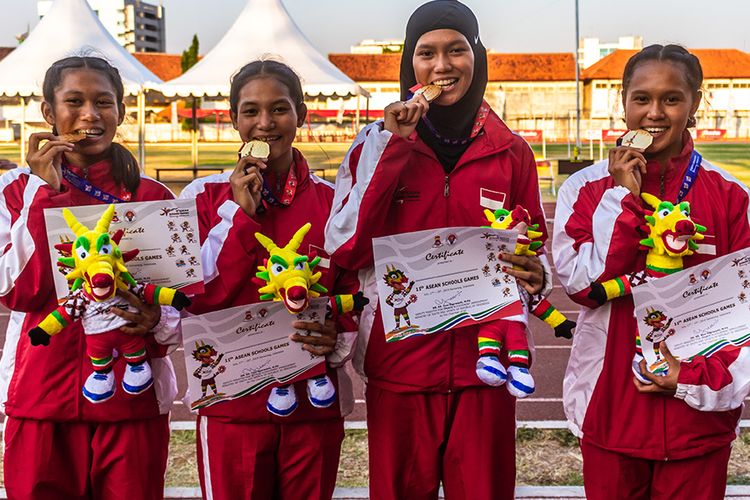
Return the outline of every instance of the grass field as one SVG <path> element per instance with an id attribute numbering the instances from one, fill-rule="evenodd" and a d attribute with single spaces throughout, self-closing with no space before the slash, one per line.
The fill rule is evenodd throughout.
<path id="1" fill-rule="evenodd" d="M 582 466 L 582 459 L 576 438 L 566 430 L 519 429 L 517 435 L 517 485 L 555 486 L 583 485 Z M 346 434 L 342 449 L 337 482 L 337 487 L 368 487 L 367 433 L 363 430 L 348 430 Z M 181 431 L 172 433 L 167 486 L 197 486 L 198 482 L 195 456 L 194 431 Z M 728 474 L 728 483 L 735 485 L 750 485 L 750 432 L 745 429 L 733 445 Z"/>

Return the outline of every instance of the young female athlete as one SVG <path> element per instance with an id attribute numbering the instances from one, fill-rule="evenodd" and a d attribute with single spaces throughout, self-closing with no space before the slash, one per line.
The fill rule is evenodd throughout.
<path id="1" fill-rule="evenodd" d="M 423 4 L 408 21 L 400 74 L 402 100 L 385 108 L 385 119 L 366 127 L 358 136 L 338 172 L 334 205 L 326 233 L 326 246 L 336 261 L 346 268 L 360 270 L 370 298 L 374 299 L 375 281 L 384 278 L 373 274 L 372 237 L 436 228 L 486 225 L 483 209 L 527 207 L 533 222 L 544 228 L 534 157 L 530 147 L 506 126 L 483 99 L 488 78 L 486 50 L 480 40 L 477 20 L 469 8 L 457 1 L 439 0 Z M 381 311 L 375 299 L 362 317 L 358 367 L 366 376 L 371 498 L 437 499 L 441 481 L 447 498 L 485 499 L 513 498 L 515 473 L 515 400 L 504 387 L 489 387 L 477 377 L 478 339 L 482 327 L 466 326 L 444 333 L 386 343 Z M 508 255 L 504 258 L 520 265 L 526 270 L 509 270 L 530 293 L 540 292 L 545 276 L 540 258 Z M 443 92 L 429 104 L 423 94 L 413 98 L 410 90 L 416 83 L 439 85 Z"/>
<path id="2" fill-rule="evenodd" d="M 634 498 L 724 498 L 727 465 L 744 399 L 750 390 L 750 350 L 720 351 L 708 358 L 698 357 L 689 362 L 677 362 L 663 343 L 661 349 L 669 364 L 668 375 L 658 378 L 639 366 L 647 385 L 634 376 L 631 367 L 635 349 L 636 320 L 631 296 L 618 298 L 599 307 L 587 297 L 589 285 L 645 268 L 645 252 L 637 252 L 645 210 L 653 210 L 640 199 L 643 192 L 672 203 L 689 201 L 692 221 L 708 228 L 696 254 L 684 258 L 684 266 L 690 267 L 750 245 L 750 230 L 747 189 L 733 177 L 705 160 L 696 150 L 688 128 L 695 126 L 695 114 L 701 101 L 702 69 L 696 57 L 677 45 L 651 45 L 630 58 L 624 70 L 622 96 L 627 128 L 649 132 L 654 140 L 644 151 L 621 146 L 610 150 L 609 159 L 578 172 L 565 182 L 558 195 L 553 250 L 558 273 L 567 293 L 583 306 L 564 382 L 564 407 L 572 429 L 581 439 L 586 496 L 591 499 Z"/>
<path id="3" fill-rule="evenodd" d="M 124 117 L 123 86 L 118 71 L 103 59 L 92 57 L 69 57 L 53 63 L 44 77 L 42 112 L 53 132 L 32 134 L 29 139 L 28 168 L 17 168 L 0 177 L 0 249 L 0 300 L 11 312 L 0 368 L 0 394 L 6 416 L 4 467 L 5 486 L 10 498 L 56 499 L 117 498 L 162 498 L 170 432 L 168 413 L 177 391 L 175 375 L 166 351 L 179 343 L 179 313 L 171 309 L 145 305 L 130 293 L 122 298 L 127 310 L 116 311 L 127 323 L 121 330 L 134 335 L 147 335 L 154 386 L 145 393 L 133 397 L 120 388 L 112 399 L 97 405 L 85 399 L 80 388 L 91 370 L 81 323 L 72 324 L 46 347 L 32 347 L 26 333 L 57 306 L 43 213 L 44 208 L 168 199 L 174 198 L 166 187 L 142 175 L 135 159 L 124 147 L 112 141 Z M 116 362 L 117 380 L 121 380 L 125 362 Z"/>
<path id="4" fill-rule="evenodd" d="M 257 285 L 250 281 L 269 254 L 256 240 L 253 233 L 260 232 L 283 246 L 304 223 L 312 224 L 298 251 L 321 256 L 322 284 L 334 293 L 354 293 L 358 288 L 356 274 L 343 272 L 323 251 L 323 232 L 333 198 L 333 186 L 313 174 L 302 154 L 292 146 L 297 130 L 304 122 L 306 112 L 300 80 L 291 68 L 273 59 L 248 63 L 232 78 L 230 100 L 232 122 L 243 142 L 258 140 L 268 143 L 271 152 L 266 160 L 246 156 L 239 159 L 233 171 L 196 180 L 182 192 L 181 197 L 195 198 L 198 206 L 206 289 L 203 295 L 196 297 L 190 312 L 201 313 L 260 301 Z M 334 491 L 343 432 L 343 417 L 352 409 L 353 399 L 350 383 L 341 366 L 347 357 L 356 328 L 350 318 L 342 317 L 336 325 L 333 321 L 300 323 L 301 327 L 317 332 L 319 336 L 302 337 L 295 334 L 292 339 L 305 344 L 304 348 L 317 355 L 330 354 L 327 373 L 338 394 L 333 404 L 323 408 L 313 406 L 306 395 L 308 388 L 304 380 L 293 385 L 297 407 L 290 412 L 289 388 L 263 390 L 252 395 L 202 408 L 198 418 L 198 455 L 201 486 L 206 497 L 215 499 L 250 498 L 330 498 Z"/>

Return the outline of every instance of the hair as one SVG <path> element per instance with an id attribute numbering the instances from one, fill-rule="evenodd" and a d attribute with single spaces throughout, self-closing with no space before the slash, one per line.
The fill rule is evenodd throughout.
<path id="1" fill-rule="evenodd" d="M 676 64 L 681 64 L 686 68 L 685 77 L 689 86 L 693 92 L 697 92 L 701 89 L 703 81 L 703 71 L 699 59 L 681 46 L 672 44 L 666 45 L 654 44 L 643 49 L 629 59 L 624 69 L 622 80 L 622 86 L 623 96 L 626 95 L 631 79 L 636 68 L 639 64 L 649 61 L 670 62 Z"/>
<path id="2" fill-rule="evenodd" d="M 124 113 L 124 87 L 119 71 L 103 58 L 88 56 L 71 56 L 57 61 L 50 66 L 45 75 L 43 86 L 43 96 L 45 101 L 54 107 L 55 99 L 55 91 L 61 84 L 66 70 L 87 69 L 100 72 L 108 78 L 115 91 L 119 111 Z M 120 144 L 113 142 L 110 148 L 111 171 L 114 182 L 119 186 L 124 186 L 130 193 L 135 193 L 140 183 L 141 172 L 137 161 L 127 148 Z M 53 134 L 58 132 L 53 128 Z"/>
<path id="3" fill-rule="evenodd" d="M 304 94 L 299 76 L 287 65 L 279 61 L 268 59 L 258 60 L 248 63 L 232 76 L 230 86 L 230 109 L 232 113 L 236 115 L 238 110 L 239 98 L 240 91 L 249 81 L 260 78 L 269 77 L 276 79 L 287 88 L 296 108 L 304 104 Z"/>

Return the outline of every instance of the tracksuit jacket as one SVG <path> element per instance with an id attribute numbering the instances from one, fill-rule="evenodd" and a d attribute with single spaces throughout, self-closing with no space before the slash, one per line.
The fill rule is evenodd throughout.
<path id="1" fill-rule="evenodd" d="M 727 445 L 734 439 L 743 402 L 750 391 L 750 348 L 718 352 L 708 358 L 700 357 L 681 363 L 676 396 L 638 393 L 632 381 L 631 363 L 635 349 L 636 324 L 632 296 L 622 297 L 597 307 L 586 297 L 591 281 L 602 281 L 645 268 L 645 253 L 637 250 L 642 234 L 636 229 L 642 224 L 645 205 L 626 188 L 615 185 L 605 160 L 572 175 L 559 190 L 555 220 L 553 254 L 562 285 L 571 298 L 582 306 L 564 381 L 563 402 L 571 430 L 595 446 L 634 457 L 655 460 L 679 459 L 698 456 Z M 704 159 L 694 184 L 684 199 L 691 204 L 691 219 L 707 228 L 697 253 L 683 259 L 686 268 L 750 246 L 750 213 L 748 209 L 748 190 L 734 178 Z M 685 146 L 678 156 L 670 160 L 663 175 L 657 162 L 649 162 L 647 174 L 643 178 L 642 190 L 668 201 L 675 201 L 693 150 L 693 142 L 686 133 Z"/>

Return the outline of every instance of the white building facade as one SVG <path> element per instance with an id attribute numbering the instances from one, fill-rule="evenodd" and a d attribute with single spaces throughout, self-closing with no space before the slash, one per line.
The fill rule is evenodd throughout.
<path id="1" fill-rule="evenodd" d="M 105 28 L 130 52 L 165 52 L 166 48 L 165 13 L 163 6 L 152 4 L 138 0 L 88 0 L 89 6 L 95 11 Z M 54 0 L 37 0 L 37 11 L 40 18 L 48 12 Z"/>

